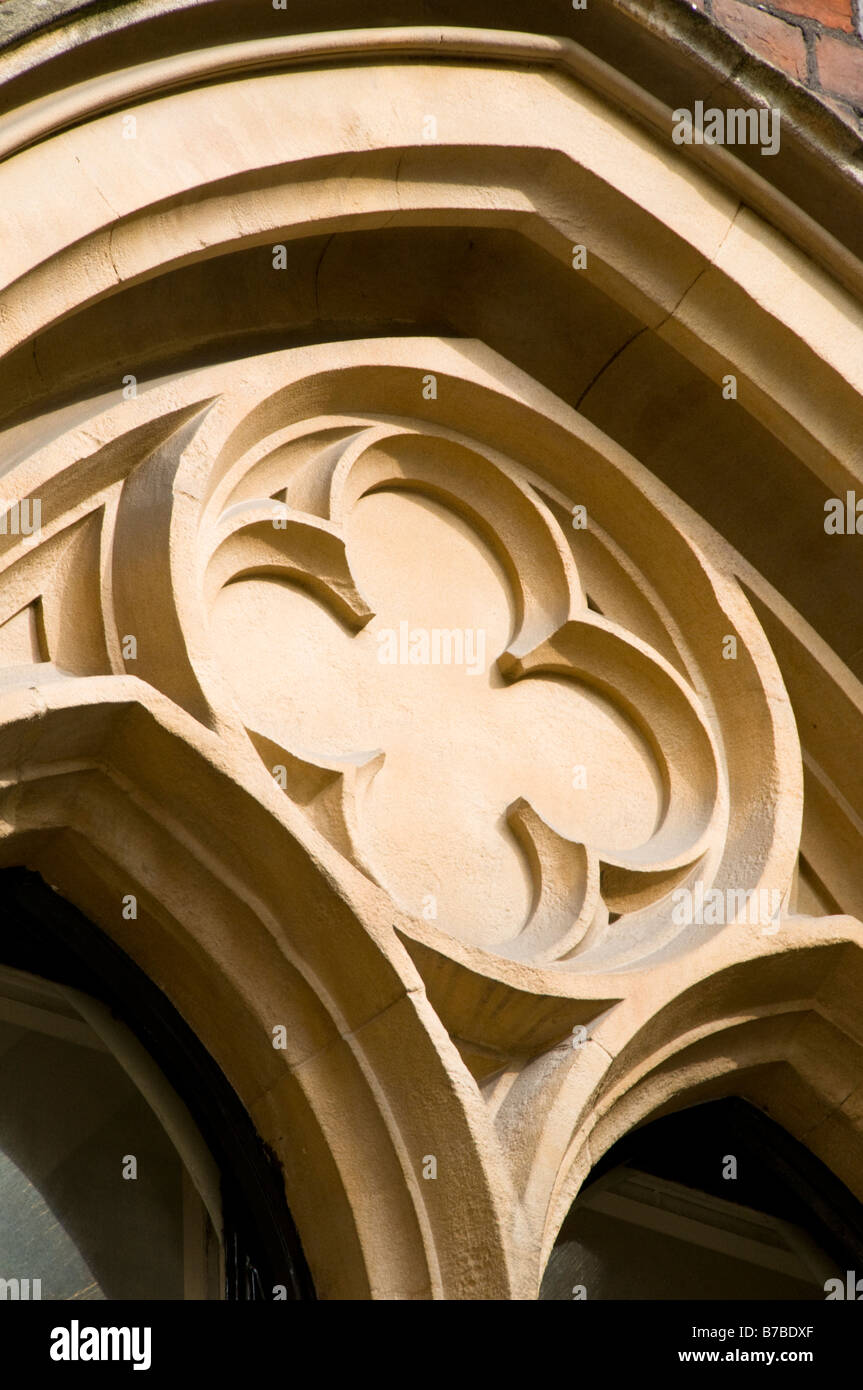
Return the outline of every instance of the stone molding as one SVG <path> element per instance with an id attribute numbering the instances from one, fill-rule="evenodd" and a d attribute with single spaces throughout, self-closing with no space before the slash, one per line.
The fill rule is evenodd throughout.
<path id="1" fill-rule="evenodd" d="M 416 31 L 298 39 L 314 67 L 284 65 L 286 43 L 268 40 L 192 55 L 184 75 L 130 69 L 63 104 L 0 117 L 0 493 L 41 508 L 39 534 L 0 533 L 0 861 L 28 865 L 96 921 L 169 994 L 280 1155 L 289 1201 L 322 1297 L 535 1298 L 546 1257 L 580 1182 L 601 1154 L 634 1124 L 731 1089 L 757 1102 L 861 1194 L 861 772 L 847 755 L 863 713 L 856 615 L 839 611 L 840 571 L 817 566 L 802 598 L 788 543 L 734 531 L 734 498 L 708 519 L 713 479 L 710 430 L 684 422 L 667 442 L 659 379 L 714 392 L 735 376 L 739 404 L 729 405 L 728 464 L 754 433 L 789 514 L 861 484 L 861 265 L 732 156 L 701 166 L 562 40 Z M 489 628 L 488 671 L 376 663 L 378 630 Z M 744 894 L 725 920 L 680 925 L 674 891 Z M 495 716 L 473 694 L 517 698 L 500 761 L 471 759 Z M 429 750 L 436 708 L 416 682 L 429 673 L 452 706 L 452 749 Z M 392 701 L 387 745 L 356 719 L 360 690 Z M 276 70 L 261 71 L 260 42 L 279 50 Z M 585 788 L 562 785 L 574 762 L 585 766 Z M 530 321 L 531 304 L 552 305 L 540 331 Z M 423 137 L 432 103 L 441 139 Z M 123 115 L 135 115 L 135 140 L 123 140 Z"/>

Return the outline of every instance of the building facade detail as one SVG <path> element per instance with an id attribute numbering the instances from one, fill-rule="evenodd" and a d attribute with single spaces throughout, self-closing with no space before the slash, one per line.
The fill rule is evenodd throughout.
<path id="1" fill-rule="evenodd" d="M 322 1298 L 535 1298 L 554 1239 L 587 1173 L 614 1141 L 647 1118 L 714 1096 L 745 1095 L 808 1145 L 863 1198 L 863 879 L 863 780 L 846 747 L 863 729 L 863 616 L 845 602 L 860 577 L 859 539 L 823 531 L 824 500 L 863 488 L 863 263 L 852 232 L 822 225 L 770 173 L 717 148 L 674 145 L 670 101 L 619 69 L 574 39 L 475 26 L 268 34 L 188 47 L 140 19 L 153 50 L 146 62 L 118 68 L 85 15 L 67 40 L 93 49 L 61 107 L 38 35 L 0 54 L 12 105 L 0 115 L 0 675 L 0 863 L 33 868 L 108 934 L 167 995 L 224 1072 L 284 1170 L 286 1195 Z M 826 175 L 849 198 L 860 190 L 838 154 L 849 133 L 837 120 Z M 804 137 L 808 97 L 794 95 L 787 141 Z"/>

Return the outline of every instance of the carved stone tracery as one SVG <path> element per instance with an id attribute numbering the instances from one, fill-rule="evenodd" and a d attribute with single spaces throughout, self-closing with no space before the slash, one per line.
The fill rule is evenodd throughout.
<path id="1" fill-rule="evenodd" d="M 591 1164 L 627 1129 L 663 1109 L 735 1088 L 766 1104 L 863 1193 L 860 924 L 832 909 L 858 904 L 859 781 L 831 727 L 858 729 L 863 701 L 852 673 L 857 619 L 831 612 L 828 564 L 814 564 L 810 618 L 821 611 L 833 652 L 768 579 L 782 529 L 753 518 L 764 574 L 681 499 L 692 476 L 708 500 L 714 458 L 731 472 L 756 436 L 767 480 L 790 477 L 805 506 L 816 483 L 841 492 L 859 465 L 860 309 L 829 268 L 851 260 L 749 169 L 736 184 L 717 150 L 672 151 L 658 103 L 563 39 L 485 32 L 369 30 L 178 56 L 115 76 L 117 104 L 137 99 L 140 144 L 117 157 L 119 116 L 96 78 L 70 93 L 61 131 L 49 96 L 0 121 L 0 353 L 0 495 L 41 500 L 41 534 L 0 536 L 0 860 L 31 865 L 103 927 L 169 994 L 211 1051 L 283 1163 L 288 1196 L 325 1297 L 532 1297 L 561 1219 Z M 760 916 L 682 926 L 673 913 L 674 893 L 694 886 L 755 898 Z M 439 101 L 443 139 L 425 146 L 418 135 L 427 90 Z M 728 367 L 739 377 L 740 403 L 707 428 Z M 463 276 L 449 296 L 454 331 L 439 332 L 440 270 Z M 20 193 L 36 177 L 55 216 L 36 217 Z M 463 661 L 432 661 L 434 635 L 462 646 Z M 423 1155 L 446 1151 L 436 1183 L 419 1180 Z M 217 111 L 220 139 L 199 148 L 197 131 Z M 136 924 L 120 919 L 118 904 L 131 891 L 141 906 Z M 138 393 L 123 398 L 118 365 L 138 372 Z M 286 244 L 287 273 L 274 280 L 273 242 Z M 573 269 L 572 243 L 588 240 L 588 265 Z M 286 1027 L 286 1055 L 271 1048 L 273 1024 Z M 65 219 L 50 200 L 67 176 Z"/>
<path id="2" fill-rule="evenodd" d="M 796 848 L 784 827 L 795 768 L 790 713 L 770 690 L 770 657 L 744 599 L 724 582 L 673 516 L 673 499 L 643 487 L 637 470 L 563 408 L 509 398 L 537 440 L 516 462 L 482 431 L 495 412 L 488 384 L 472 388 L 468 361 L 431 343 L 413 345 L 414 373 L 388 366 L 393 350 L 385 343 L 365 347 L 376 397 L 422 400 L 423 366 L 437 366 L 442 394 L 457 363 L 462 396 L 457 415 L 476 422 L 469 433 L 436 421 L 431 401 L 420 418 L 359 416 L 338 411 L 343 384 L 331 350 L 307 349 L 257 360 L 238 391 L 225 367 L 188 379 L 195 396 L 159 419 L 159 390 L 147 396 L 146 424 L 127 430 L 129 402 L 110 408 L 95 431 L 102 443 L 78 475 L 87 479 L 107 468 L 105 503 L 83 522 L 104 555 L 100 614 L 77 612 L 77 623 L 101 628 L 102 667 L 137 674 L 222 736 L 246 737 L 250 774 L 256 761 L 338 854 L 384 892 L 410 931 L 445 954 L 459 941 L 482 973 L 484 953 L 583 976 L 689 943 L 692 928 L 674 923 L 673 891 L 694 882 L 787 894 Z M 674 578 L 645 572 L 615 537 L 633 523 L 675 536 L 678 561 L 701 588 L 678 604 Z M 727 693 L 748 670 L 740 697 L 763 736 L 741 761 Z M 571 524 L 582 502 L 560 490 L 555 462 L 542 447 L 552 441 L 588 499 L 586 527 Z M 784 761 L 783 798 L 749 808 L 750 785 L 769 786 L 776 758 Z M 70 526 L 56 517 L 42 546 L 56 546 Z M 736 663 L 724 661 L 719 633 L 735 633 Z M 440 648 L 440 635 L 462 644 L 462 663 Z M 753 815 L 763 819 L 763 843 L 753 856 Z M 304 401 L 325 400 L 327 412 L 306 419 Z M 379 660 L 394 641 L 408 664 Z M 410 630 L 419 631 L 418 662 L 410 661 Z M 748 822 L 744 859 L 734 823 Z M 630 498 L 612 496 L 611 477 L 628 487 Z M 485 354 L 486 381 L 494 380 L 495 357 Z M 126 635 L 135 637 L 132 658 L 122 654 Z M 14 568 L 32 570 L 30 549 Z"/>

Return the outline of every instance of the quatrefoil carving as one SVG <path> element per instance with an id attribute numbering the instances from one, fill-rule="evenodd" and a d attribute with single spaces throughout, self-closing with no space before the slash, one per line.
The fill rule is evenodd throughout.
<path id="1" fill-rule="evenodd" d="M 213 641 L 245 725 L 263 760 L 340 851 L 389 893 L 398 906 L 467 944 L 535 964 L 566 960 L 670 891 L 704 854 L 717 805 L 718 771 L 709 725 L 693 691 L 672 666 L 644 643 L 589 609 L 565 533 L 534 488 L 503 460 L 488 458 L 447 437 L 387 426 L 368 426 L 293 464 L 283 490 L 231 506 L 221 519 L 207 577 Z"/>

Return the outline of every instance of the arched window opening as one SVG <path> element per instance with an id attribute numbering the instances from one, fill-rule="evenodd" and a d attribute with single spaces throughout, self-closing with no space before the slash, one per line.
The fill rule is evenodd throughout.
<path id="1" fill-rule="evenodd" d="M 562 1225 L 545 1272 L 540 1295 L 542 1300 L 615 1299 L 825 1300 L 826 1281 L 863 1267 L 863 1207 L 830 1170 L 765 1114 L 738 1098 L 703 1104 L 653 1121 L 619 1140 L 592 1171 Z"/>
<path id="2" fill-rule="evenodd" d="M 286 1206 L 281 1172 L 223 1074 L 166 997 L 123 951 L 33 873 L 14 868 L 0 873 L 0 1289 L 4 1296 L 62 1300 L 315 1298 L 298 1235 Z"/>
<path id="3" fill-rule="evenodd" d="M 211 1299 L 221 1297 L 224 1281 L 218 1182 L 211 1181 L 215 1169 L 184 1106 L 152 1066 L 130 1033 L 93 999 L 26 973 L 0 968 L 0 1275 L 30 1284 L 24 1291 L 48 1300 L 135 1299 Z"/>

